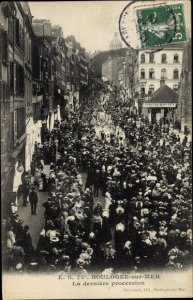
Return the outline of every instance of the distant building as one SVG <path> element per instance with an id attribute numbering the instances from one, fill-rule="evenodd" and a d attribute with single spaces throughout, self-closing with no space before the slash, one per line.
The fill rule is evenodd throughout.
<path id="1" fill-rule="evenodd" d="M 120 84 L 119 81 L 119 70 L 122 69 L 123 64 L 124 60 L 124 57 L 117 56 L 115 57 L 109 56 L 108 60 L 106 61 L 102 64 L 102 77 L 106 78 L 108 81 L 114 85 L 118 85 L 117 86 Z"/>
<path id="2" fill-rule="evenodd" d="M 106 52 L 104 52 L 104 55 L 106 55 L 106 59 L 102 62 L 102 76 L 103 80 L 108 81 L 112 84 L 118 86 L 123 86 L 127 89 L 131 89 L 131 84 L 133 84 L 133 68 L 134 64 L 136 61 L 136 51 L 130 48 L 124 48 L 123 49 L 121 40 L 119 38 L 117 33 L 115 33 L 115 35 L 113 39 L 110 44 L 110 50 Z"/>
<path id="3" fill-rule="evenodd" d="M 51 24 L 50 20 L 46 19 L 33 19 L 33 27 L 35 35 L 40 37 L 47 36 L 51 36 Z"/>
<path id="4" fill-rule="evenodd" d="M 57 25 L 53 26 L 51 28 L 51 36 L 55 36 L 61 38 L 63 38 L 63 32 L 61 27 Z"/>
<path id="5" fill-rule="evenodd" d="M 138 108 L 140 115 L 143 102 L 149 99 L 150 95 L 157 90 L 163 85 L 166 85 L 177 93 L 179 90 L 179 86 L 181 73 L 182 69 L 183 47 L 182 45 L 169 45 L 160 51 L 152 52 L 148 52 L 145 50 L 138 50 L 138 70 L 136 76 L 137 76 L 136 97 L 136 104 Z"/>
<path id="6" fill-rule="evenodd" d="M 133 81 L 133 69 L 136 55 L 134 50 L 125 48 L 121 48 L 123 49 L 111 50 L 109 51 L 109 55 L 107 59 L 107 60 L 102 63 L 102 76 L 104 80 L 108 81 L 112 84 L 118 86 L 124 86 L 128 89 L 130 88 L 131 84 Z"/>
<path id="7" fill-rule="evenodd" d="M 119 33 L 115 32 L 114 37 L 111 42 L 110 44 L 110 48 L 111 50 L 120 49 L 122 48 L 122 43 L 118 36 L 118 34 Z"/>

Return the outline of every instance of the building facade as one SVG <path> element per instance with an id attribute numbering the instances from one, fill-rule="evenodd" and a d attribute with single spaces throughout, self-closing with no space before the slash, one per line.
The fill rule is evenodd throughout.
<path id="1" fill-rule="evenodd" d="M 6 140 L 8 141 L 6 159 L 4 159 L 5 168 L 2 168 L 3 176 L 3 190 L 13 190 L 15 170 L 16 166 L 19 160 L 24 167 L 25 163 L 25 152 L 26 134 L 25 130 L 26 124 L 26 112 L 25 89 L 25 33 L 26 23 L 25 14 L 21 5 L 19 2 L 1 2 L 1 9 L 4 15 L 4 21 L 7 26 L 6 31 L 7 40 L 2 41 L 7 50 L 7 70 L 2 67 L 1 69 L 3 73 L 3 78 L 7 77 L 7 93 L 6 97 L 8 101 L 6 106 L 7 114 L 9 118 L 7 125 L 8 130 L 3 133 L 4 145 L 6 144 Z"/>
<path id="2" fill-rule="evenodd" d="M 121 86 L 125 87 L 128 91 L 130 97 L 133 93 L 134 75 L 134 66 L 136 63 L 136 52 L 134 49 L 128 48 L 124 48 L 122 47 L 122 43 L 118 36 L 118 35 L 115 31 L 115 35 L 110 44 L 110 48 L 109 52 L 104 53 L 109 55 L 108 56 L 106 60 L 102 63 L 102 77 L 104 81 L 109 81 L 112 85 L 117 86 Z"/>
<path id="3" fill-rule="evenodd" d="M 182 65 L 182 71 L 180 81 L 179 99 L 178 106 L 178 120 L 181 125 L 181 128 L 182 132 L 186 131 L 187 127 L 188 131 L 192 131 L 192 83 L 192 55 L 191 44 L 191 40 L 188 41 L 188 42 L 184 44 L 184 49 Z"/>
<path id="4" fill-rule="evenodd" d="M 50 131 L 53 129 L 55 120 L 60 119 L 61 115 L 65 116 L 68 110 L 79 111 L 80 99 L 84 100 L 87 96 L 92 75 L 91 66 L 91 62 L 85 50 L 79 43 L 75 41 L 74 45 L 70 44 L 71 39 L 65 40 L 63 36 L 62 28 L 59 25 L 53 26 L 49 20 L 39 19 L 33 19 L 27 2 L 2 2 L 0 8 L 0 36 L 1 40 L 0 51 L 0 71 L 1 79 L 0 83 L 1 115 L 1 158 L 2 166 L 1 173 L 2 179 L 1 183 L 2 197 L 11 199 L 10 193 L 15 193 L 15 199 L 21 183 L 21 174 L 25 171 L 30 171 L 30 166 L 34 150 L 35 142 L 41 142 L 42 134 L 45 129 Z M 19 174 L 19 182 L 17 179 Z"/>
<path id="5" fill-rule="evenodd" d="M 32 25 L 32 17 L 31 12 L 29 6 L 27 2 L 21 2 L 25 20 L 24 33 L 24 69 L 25 75 L 24 73 L 25 93 L 24 91 L 26 109 L 25 114 L 26 112 L 25 129 L 26 136 L 25 149 L 25 171 L 29 171 L 33 153 L 35 145 L 35 141 L 40 141 L 40 123 L 38 127 L 35 121 L 34 123 L 33 114 L 33 95 L 32 91 L 33 85 L 32 86 L 33 78 L 33 61 L 32 61 L 34 33 Z"/>
<path id="6" fill-rule="evenodd" d="M 148 100 L 152 93 L 159 89 L 162 85 L 166 85 L 177 93 L 179 90 L 179 86 L 182 69 L 183 47 L 180 45 L 170 45 L 159 51 L 152 52 L 148 52 L 144 50 L 138 50 L 137 72 L 136 77 L 136 83 L 137 81 L 135 92 L 136 97 L 135 98 L 136 104 L 140 115 L 142 109 L 142 105 L 144 101 Z"/>
<path id="7" fill-rule="evenodd" d="M 0 47 L 0 90 L 1 112 L 1 160 L 2 166 L 1 164 L 2 171 L 7 163 L 10 143 L 9 136 L 11 132 L 10 129 L 10 106 L 9 83 L 9 39 L 8 35 L 9 17 L 11 15 L 12 9 L 8 4 L 2 3 L 0 7 L 0 38 L 1 42 Z"/>
<path id="8" fill-rule="evenodd" d="M 119 53 L 114 54 L 116 55 L 109 55 L 108 59 L 102 64 L 102 76 L 104 80 L 105 81 L 109 81 L 112 85 L 119 86 L 123 83 L 124 79 L 124 70 L 125 54 Z"/>

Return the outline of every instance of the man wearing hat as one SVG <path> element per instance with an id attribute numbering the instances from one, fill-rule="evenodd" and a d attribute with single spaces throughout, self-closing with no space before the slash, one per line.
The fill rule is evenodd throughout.
<path id="1" fill-rule="evenodd" d="M 84 259 L 80 258 L 79 257 L 76 261 L 76 267 L 74 271 L 79 275 L 84 276 L 86 277 L 88 274 L 85 268 L 85 266 L 86 264 Z"/>
<path id="2" fill-rule="evenodd" d="M 123 247 L 127 239 L 128 234 L 124 224 L 120 222 L 120 223 L 117 224 L 115 228 L 114 241 L 115 239 L 115 249 L 117 252 L 118 253 L 122 251 L 123 249 Z"/>
<path id="3" fill-rule="evenodd" d="M 36 215 L 36 212 L 38 200 L 37 192 L 36 194 L 35 189 L 36 188 L 32 187 L 32 190 L 29 195 L 29 200 L 31 207 L 31 213 L 32 215 Z"/>
<path id="4" fill-rule="evenodd" d="M 32 240 L 29 230 L 29 226 L 27 225 L 25 225 L 23 229 L 23 238 L 21 242 L 21 246 L 23 247 L 25 253 L 26 261 L 30 261 L 30 260 L 34 255 L 34 249 L 32 244 Z"/>
<path id="5" fill-rule="evenodd" d="M 107 242 L 104 250 L 104 258 L 105 266 L 108 267 L 112 267 L 114 263 L 115 258 L 115 254 L 116 252 L 114 248 L 113 250 L 113 247 L 112 242 Z"/>

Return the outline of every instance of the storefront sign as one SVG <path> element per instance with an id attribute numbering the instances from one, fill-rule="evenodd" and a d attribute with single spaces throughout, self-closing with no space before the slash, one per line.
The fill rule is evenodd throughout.
<path id="1" fill-rule="evenodd" d="M 175 108 L 177 104 L 175 103 L 143 103 L 143 107 L 152 108 L 162 108 L 160 107 L 165 108 L 163 107 L 167 108 L 169 107 L 173 108 L 171 107 Z"/>

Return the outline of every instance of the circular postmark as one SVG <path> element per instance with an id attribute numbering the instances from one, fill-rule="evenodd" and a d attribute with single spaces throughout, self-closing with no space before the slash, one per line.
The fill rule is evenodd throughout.
<path id="1" fill-rule="evenodd" d="M 164 45 L 173 44 L 186 41 L 186 34 L 184 18 L 183 13 L 183 4 L 176 4 L 178 5 L 162 3 L 157 3 L 150 1 L 144 5 L 144 1 L 140 3 L 139 1 L 131 1 L 123 10 L 120 16 L 119 21 L 119 29 L 122 40 L 124 41 L 126 45 L 135 49 L 140 48 L 161 50 Z"/>

